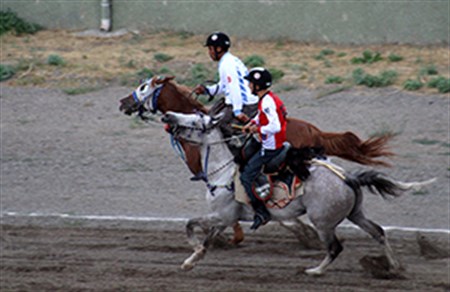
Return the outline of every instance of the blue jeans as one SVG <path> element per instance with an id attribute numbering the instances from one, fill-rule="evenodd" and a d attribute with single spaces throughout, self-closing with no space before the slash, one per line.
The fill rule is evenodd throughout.
<path id="1" fill-rule="evenodd" d="M 259 175 L 261 173 L 262 167 L 281 152 L 282 148 L 275 150 L 262 149 L 251 157 L 245 166 L 240 175 L 240 179 L 243 186 L 252 203 L 254 203 L 258 201 L 254 194 L 252 190 L 252 183 Z"/>

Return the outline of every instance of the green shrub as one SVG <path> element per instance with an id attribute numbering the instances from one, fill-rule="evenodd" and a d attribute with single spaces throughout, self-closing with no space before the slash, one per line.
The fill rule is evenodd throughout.
<path id="1" fill-rule="evenodd" d="M 428 87 L 433 88 L 437 88 L 440 93 L 446 93 L 450 92 L 450 79 L 442 76 L 440 76 L 430 80 L 427 84 Z"/>
<path id="2" fill-rule="evenodd" d="M 325 58 L 326 56 L 331 55 L 335 53 L 333 50 L 329 49 L 323 49 L 319 54 L 319 55 L 314 56 L 314 59 L 319 60 L 325 60 Z"/>
<path id="3" fill-rule="evenodd" d="M 191 87 L 205 82 L 211 74 L 210 70 L 207 68 L 202 64 L 196 64 L 191 68 L 190 73 L 191 74 L 185 78 L 187 79 L 181 80 L 180 79 L 180 83 L 184 84 Z"/>
<path id="4" fill-rule="evenodd" d="M 382 60 L 381 54 L 378 52 L 373 53 L 372 51 L 368 50 L 367 50 L 363 52 L 362 57 L 355 57 L 351 59 L 351 63 L 354 64 L 371 64 Z"/>
<path id="5" fill-rule="evenodd" d="M 195 35 L 194 34 L 194 33 L 186 31 L 181 31 L 177 33 L 178 37 L 182 40 L 185 40 L 190 38 Z"/>
<path id="6" fill-rule="evenodd" d="M 439 76 L 434 78 L 429 81 L 428 80 L 427 86 L 430 88 L 437 88 L 439 83 L 446 79 L 446 78 L 442 76 Z"/>
<path id="7" fill-rule="evenodd" d="M 315 55 L 313 58 L 316 60 L 320 61 L 321 60 L 325 60 L 325 56 L 321 55 L 320 53 L 319 55 Z"/>
<path id="8" fill-rule="evenodd" d="M 7 32 L 12 30 L 17 36 L 24 34 L 33 34 L 38 31 L 43 29 L 43 27 L 37 24 L 27 22 L 17 16 L 17 14 L 9 9 L 6 11 L 0 11 L 0 36 Z"/>
<path id="9" fill-rule="evenodd" d="M 388 56 L 388 60 L 392 62 L 398 62 L 403 60 L 403 57 L 400 56 L 395 54 L 391 54 Z"/>
<path id="10" fill-rule="evenodd" d="M 133 86 L 133 87 L 137 86 L 144 80 L 151 78 L 155 75 L 154 71 L 148 68 L 144 68 L 134 73 L 129 73 L 123 74 L 119 76 L 119 81 L 120 85 L 125 86 Z"/>
<path id="11" fill-rule="evenodd" d="M 134 60 L 130 60 L 124 65 L 128 68 L 129 68 L 133 69 L 136 68 L 136 64 Z"/>
<path id="12" fill-rule="evenodd" d="M 272 77 L 273 83 L 277 82 L 286 74 L 283 71 L 275 68 L 270 68 L 267 70 L 271 73 Z"/>
<path id="13" fill-rule="evenodd" d="M 136 76 L 138 80 L 143 80 L 151 78 L 156 74 L 150 69 L 148 68 L 144 68 L 142 69 L 136 73 Z"/>
<path id="14" fill-rule="evenodd" d="M 160 63 L 166 62 L 173 59 L 175 57 L 162 53 L 158 53 L 154 55 L 154 59 L 159 62 L 162 62 Z"/>
<path id="15" fill-rule="evenodd" d="M 440 93 L 446 93 L 450 92 L 450 78 L 446 78 L 442 76 L 440 76 L 430 80 L 427 84 L 428 87 L 433 88 L 437 88 Z"/>
<path id="16" fill-rule="evenodd" d="M 170 69 L 168 67 L 164 66 L 160 68 L 157 72 L 159 74 L 174 75 Z"/>
<path id="17" fill-rule="evenodd" d="M 392 70 L 385 70 L 387 71 L 383 71 L 380 76 L 380 85 L 383 86 L 388 86 L 394 84 L 398 76 L 398 74 L 396 71 Z"/>
<path id="18" fill-rule="evenodd" d="M 390 70 L 384 71 L 379 75 L 372 75 L 365 73 L 363 69 L 359 68 L 354 70 L 352 74 L 355 84 L 360 85 L 364 85 L 368 87 L 383 87 L 391 85 L 394 83 L 398 76 L 398 72 Z"/>
<path id="19" fill-rule="evenodd" d="M 366 75 L 366 74 L 362 68 L 357 68 L 352 72 L 352 76 L 355 84 L 360 85 L 362 85 L 364 83 L 364 79 Z"/>
<path id="20" fill-rule="evenodd" d="M 421 81 L 417 80 L 413 80 L 409 79 L 405 81 L 403 85 L 403 88 L 407 90 L 412 91 L 418 90 L 423 87 L 424 84 Z"/>
<path id="21" fill-rule="evenodd" d="M 247 67 L 252 68 L 256 67 L 260 67 L 264 66 L 265 63 L 264 58 L 258 55 L 251 55 L 244 59 L 244 63 Z"/>
<path id="22" fill-rule="evenodd" d="M 421 76 L 428 75 L 436 75 L 438 74 L 438 70 L 437 70 L 435 65 L 428 65 L 420 69 L 419 75 Z"/>
<path id="23" fill-rule="evenodd" d="M 326 84 L 341 84 L 344 80 L 345 79 L 339 76 L 330 76 L 326 78 L 325 83 Z"/>
<path id="24" fill-rule="evenodd" d="M 0 64 L 0 81 L 3 81 L 11 78 L 15 73 L 15 69 L 12 67 L 8 65 L 6 65 Z"/>
<path id="25" fill-rule="evenodd" d="M 97 87 L 88 86 L 86 87 L 69 88 L 65 88 L 64 87 L 63 92 L 69 95 L 78 95 L 87 93 L 99 90 L 101 88 Z"/>
<path id="26" fill-rule="evenodd" d="M 65 65 L 65 61 L 64 60 L 61 56 L 53 54 L 51 55 L 49 55 L 47 59 L 47 64 L 54 66 L 61 66 Z"/>
<path id="27" fill-rule="evenodd" d="M 335 53 L 334 50 L 330 49 L 324 49 L 322 50 L 321 50 L 320 54 L 324 56 L 331 55 L 333 55 Z"/>

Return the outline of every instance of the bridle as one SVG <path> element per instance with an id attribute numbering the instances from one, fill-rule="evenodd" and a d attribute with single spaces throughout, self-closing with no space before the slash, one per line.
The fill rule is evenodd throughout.
<path id="1" fill-rule="evenodd" d="M 154 78 L 161 79 L 161 77 L 154 77 L 149 79 L 142 84 L 135 90 L 132 92 L 132 96 L 138 109 L 138 115 L 142 120 L 147 121 L 149 118 L 143 115 L 147 111 L 153 114 L 155 114 L 159 111 L 158 106 L 158 101 L 162 90 L 164 86 L 164 84 L 157 85 L 156 87 L 152 87 L 152 83 Z M 205 92 L 209 95 L 208 102 L 210 102 L 213 100 L 219 89 L 218 86 L 213 94 L 211 94 L 205 85 L 201 84 Z M 142 92 L 148 90 L 148 86 L 152 89 L 154 89 L 147 94 L 143 95 Z M 196 92 L 193 89 L 187 97 L 188 99 L 193 97 L 191 96 Z M 204 83 L 215 83 L 214 81 L 208 80 Z M 198 95 L 193 99 L 198 100 Z"/>
<path id="2" fill-rule="evenodd" d="M 154 78 L 160 78 L 158 77 L 153 77 L 142 84 L 135 90 L 133 91 L 132 96 L 135 102 L 139 109 L 139 118 L 140 116 L 143 120 L 148 119 L 142 115 L 145 110 L 151 111 L 150 112 L 155 115 L 158 110 L 157 106 L 159 97 L 162 89 L 164 85 L 158 85 L 154 87 L 152 85 Z M 147 106 L 147 108 L 144 107 Z"/>

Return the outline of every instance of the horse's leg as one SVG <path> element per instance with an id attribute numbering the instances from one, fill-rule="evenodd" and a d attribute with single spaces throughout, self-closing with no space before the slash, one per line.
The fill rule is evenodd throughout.
<path id="1" fill-rule="evenodd" d="M 189 244 L 194 248 L 200 245 L 200 240 L 195 236 L 194 229 L 196 227 L 200 227 L 206 235 L 209 231 L 210 226 L 207 223 L 203 217 L 198 217 L 196 218 L 189 219 L 186 225 L 186 232 Z"/>
<path id="2" fill-rule="evenodd" d="M 203 258 L 206 253 L 206 251 L 213 239 L 223 231 L 227 226 L 218 226 L 221 220 L 217 217 L 205 216 L 206 217 L 194 218 L 189 220 L 186 226 L 186 229 L 189 243 L 194 246 L 194 251 L 192 255 L 184 261 L 181 267 L 184 270 L 190 270 L 194 267 L 197 262 Z M 201 244 L 197 237 L 194 235 L 194 226 L 199 226 L 203 229 L 209 226 L 209 232 Z"/>
<path id="3" fill-rule="evenodd" d="M 320 265 L 314 268 L 306 269 L 305 272 L 310 275 L 322 275 L 327 267 L 334 261 L 341 252 L 343 248 L 336 236 L 334 229 L 323 230 L 319 229 L 318 234 L 322 241 L 326 244 L 327 250 L 327 255 L 320 264 Z"/>
<path id="4" fill-rule="evenodd" d="M 233 237 L 230 241 L 231 244 L 236 245 L 237 245 L 244 240 L 244 234 L 241 226 L 238 221 L 233 225 L 233 229 L 234 233 Z"/>
<path id="5" fill-rule="evenodd" d="M 322 244 L 318 235 L 315 229 L 304 223 L 298 218 L 289 221 L 289 223 L 281 221 L 279 222 L 281 226 L 285 228 L 291 232 L 296 236 L 300 243 L 301 247 L 308 249 L 322 249 Z"/>
<path id="6" fill-rule="evenodd" d="M 370 235 L 378 242 L 384 246 L 385 254 L 391 267 L 395 270 L 399 269 L 401 266 L 399 262 L 395 259 L 393 251 L 388 241 L 384 231 L 381 226 L 366 218 L 360 209 L 348 216 L 348 219 Z"/>

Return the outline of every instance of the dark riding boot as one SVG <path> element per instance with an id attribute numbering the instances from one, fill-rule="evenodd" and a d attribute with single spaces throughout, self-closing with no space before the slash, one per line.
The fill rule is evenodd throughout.
<path id="1" fill-rule="evenodd" d="M 262 225 L 264 225 L 271 220 L 271 216 L 267 209 L 266 208 L 263 202 L 259 200 L 255 200 L 257 201 L 252 202 L 252 206 L 255 212 L 254 218 L 254 222 L 250 228 L 251 230 L 255 230 L 261 226 Z"/>
<path id="2" fill-rule="evenodd" d="M 207 178 L 205 173 L 202 171 L 196 174 L 192 177 L 189 179 L 192 181 L 203 181 L 207 182 Z"/>

